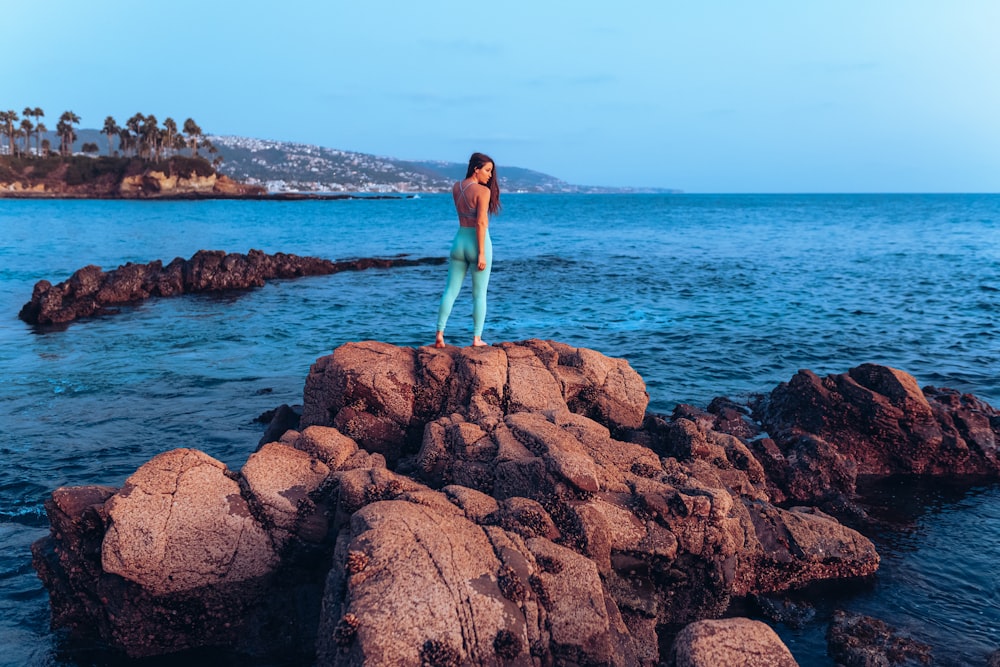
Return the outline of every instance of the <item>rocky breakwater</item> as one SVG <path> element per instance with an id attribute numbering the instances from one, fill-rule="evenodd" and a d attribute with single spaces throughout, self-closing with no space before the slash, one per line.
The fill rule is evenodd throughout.
<path id="1" fill-rule="evenodd" d="M 116 312 L 116 306 L 136 303 L 152 297 L 167 297 L 189 293 L 261 287 L 269 280 L 333 274 L 342 271 L 444 263 L 444 258 L 413 259 L 402 257 L 380 258 L 365 258 L 339 261 L 283 253 L 267 254 L 258 250 L 251 250 L 246 254 L 201 250 L 189 259 L 176 258 L 165 266 L 158 260 L 145 264 L 128 263 L 108 272 L 93 264 L 79 269 L 68 279 L 55 285 L 45 279 L 35 283 L 30 301 L 24 304 L 17 317 L 32 325 L 63 325 L 80 318 Z"/>
<path id="2" fill-rule="evenodd" d="M 727 645 L 757 652 L 776 665 L 795 665 L 794 659 L 765 625 L 733 619 L 707 626 L 703 620 L 721 617 L 737 597 L 785 591 L 819 580 L 870 575 L 880 559 L 869 539 L 816 508 L 789 502 L 793 472 L 828 460 L 791 447 L 805 435 L 790 425 L 788 438 L 760 435 L 759 424 L 724 399 L 703 410 L 681 405 L 670 418 L 648 414 L 644 382 L 625 361 L 552 341 L 531 340 L 482 348 L 402 348 L 378 342 L 349 343 L 315 362 L 306 381 L 300 424 L 255 451 L 238 473 L 195 449 L 170 450 L 146 463 L 119 488 L 62 487 L 47 502 L 52 534 L 33 545 L 34 564 L 49 591 L 54 625 L 101 639 L 132 657 L 214 646 L 257 655 L 294 656 L 317 665 L 600 664 L 607 665 L 710 664 L 720 647 L 711 637 L 725 636 Z M 941 418 L 970 421 L 969 407 L 932 398 Z M 776 392 L 759 407 L 772 419 L 792 423 Z M 868 368 L 865 376 L 909 377 L 892 370 Z M 850 395 L 857 400 L 887 398 L 873 390 Z M 676 631 L 699 620 L 673 644 Z"/>

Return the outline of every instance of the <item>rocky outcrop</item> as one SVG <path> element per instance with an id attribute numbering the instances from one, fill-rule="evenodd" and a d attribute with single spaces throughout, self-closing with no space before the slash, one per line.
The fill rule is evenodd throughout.
<path id="1" fill-rule="evenodd" d="M 12 162 L 0 163 L 0 197 L 45 198 L 61 197 L 68 198 L 184 199 L 264 197 L 268 191 L 262 186 L 242 183 L 220 174 L 204 159 L 176 156 L 161 160 L 151 160 L 123 157 L 86 157 L 82 156 L 60 157 L 53 156 Z"/>
<path id="2" fill-rule="evenodd" d="M 804 370 L 763 398 L 752 410 L 757 429 L 769 435 L 752 441 L 751 447 L 767 473 L 771 497 L 824 505 L 833 508 L 845 506 L 854 497 L 859 478 L 895 475 L 971 475 L 995 478 L 1000 474 L 1000 412 L 975 397 L 949 389 L 927 387 L 922 390 L 912 376 L 891 368 L 866 363 L 845 373 L 823 378 Z"/>
<path id="3" fill-rule="evenodd" d="M 48 280 L 40 280 L 34 287 L 31 300 L 24 305 L 17 316 L 32 325 L 57 325 L 66 324 L 80 318 L 115 312 L 114 307 L 136 303 L 152 297 L 167 297 L 189 293 L 261 287 L 267 280 L 331 274 L 343 271 L 443 263 L 441 258 L 408 259 L 404 257 L 359 259 L 339 261 L 281 253 L 270 255 L 258 250 L 251 250 L 246 254 L 201 250 L 187 260 L 176 258 L 165 266 L 158 260 L 145 264 L 128 263 L 106 272 L 99 267 L 91 265 L 78 270 L 67 280 L 53 286 Z"/>
<path id="4" fill-rule="evenodd" d="M 247 653 L 292 656 L 321 665 L 581 664 L 653 665 L 667 659 L 660 644 L 689 623 L 723 616 L 733 599 L 772 594 L 819 580 L 869 575 L 880 560 L 868 539 L 812 506 L 775 504 L 775 493 L 787 498 L 788 474 L 776 481 L 779 441 L 761 447 L 760 427 L 730 402 L 716 400 L 707 412 L 684 405 L 669 419 L 647 414 L 646 386 L 626 361 L 552 341 L 531 340 L 482 348 L 401 348 L 373 341 L 347 344 L 315 362 L 306 381 L 300 424 L 261 446 L 238 473 L 194 450 L 175 450 L 152 459 L 116 490 L 90 487 L 57 490 L 47 505 L 53 533 L 33 546 L 35 565 L 49 590 L 56 624 L 94 634 L 132 656 L 154 655 L 194 646 L 224 646 Z M 720 645 L 746 645 L 780 664 L 795 664 L 776 638 L 753 622 L 730 621 L 692 626 L 676 643 L 675 664 L 751 664 L 723 661 Z"/>

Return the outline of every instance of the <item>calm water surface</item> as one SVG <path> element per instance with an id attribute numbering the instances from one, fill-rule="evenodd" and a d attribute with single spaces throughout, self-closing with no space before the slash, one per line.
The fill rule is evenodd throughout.
<path id="1" fill-rule="evenodd" d="M 281 403 L 298 403 L 310 363 L 344 342 L 373 338 L 408 347 L 430 343 L 445 273 L 438 265 L 271 282 L 261 290 L 154 300 L 54 332 L 38 333 L 15 318 L 38 279 L 60 282 L 87 263 L 109 270 L 123 263 L 189 257 L 200 249 L 280 251 L 338 259 L 385 255 L 440 256 L 446 252 L 455 225 L 448 196 L 426 196 L 419 199 L 318 202 L 237 202 L 0 201 L 0 378 L 3 426 L 0 443 L 0 621 L 0 665 L 111 664 L 102 653 L 68 653 L 48 628 L 47 596 L 30 566 L 29 544 L 48 532 L 42 502 L 58 485 L 119 484 L 140 465 L 163 450 L 195 446 L 238 470 L 262 433 L 253 418 Z M 485 340 L 556 339 L 626 358 L 646 379 L 653 411 L 668 412 L 681 402 L 704 406 L 715 396 L 768 391 L 803 367 L 825 375 L 873 361 L 908 371 L 923 385 L 952 386 L 1000 406 L 1000 195 L 741 196 L 650 195 L 622 196 L 507 195 L 504 214 L 490 226 L 496 252 Z M 1000 642 L 1000 489 L 996 487 L 889 486 L 878 497 L 893 528 L 874 536 L 884 562 L 875 580 L 818 603 L 816 622 L 800 630 L 775 626 L 802 665 L 826 666 L 824 620 L 835 607 L 876 615 L 934 646 L 940 665 L 981 665 Z M 462 344 L 472 336 L 468 284 L 449 322 L 448 340 Z"/>

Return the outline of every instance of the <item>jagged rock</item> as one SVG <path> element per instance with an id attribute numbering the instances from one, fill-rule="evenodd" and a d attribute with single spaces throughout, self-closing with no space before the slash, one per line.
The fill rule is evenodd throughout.
<path id="1" fill-rule="evenodd" d="M 809 371 L 801 371 L 788 382 L 780 384 L 756 408 L 754 415 L 771 438 L 756 444 L 756 453 L 772 482 L 788 497 L 805 502 L 831 501 L 831 506 L 854 496 L 859 476 L 884 476 L 896 474 L 997 476 L 1000 472 L 1000 412 L 972 396 L 945 389 L 926 388 L 922 391 L 913 377 L 899 370 L 866 363 L 845 373 L 822 378 Z"/>
<path id="2" fill-rule="evenodd" d="M 798 663 L 774 631 L 764 623 L 744 618 L 729 618 L 727 619 L 698 621 L 685 627 L 674 641 L 669 663 L 670 667 L 798 667 Z"/>
<path id="3" fill-rule="evenodd" d="M 246 255 L 219 251 L 200 250 L 187 261 L 177 257 L 164 267 L 160 260 L 144 264 L 129 263 L 107 272 L 93 265 L 81 268 L 67 280 L 54 286 L 47 280 L 38 281 L 34 286 L 31 300 L 21 308 L 18 317 L 27 323 L 35 325 L 60 325 L 85 317 L 113 312 L 112 307 L 139 302 L 151 297 L 167 297 L 188 293 L 260 287 L 268 280 L 332 274 L 347 270 L 361 270 L 443 262 L 443 258 L 373 258 L 339 261 L 281 253 L 270 255 L 258 250 L 250 250 Z"/>
<path id="4" fill-rule="evenodd" d="M 301 423 L 261 445 L 237 474 L 193 449 L 168 452 L 145 464 L 118 492 L 94 487 L 58 490 L 47 505 L 53 533 L 34 547 L 36 568 L 50 590 L 56 623 L 91 632 L 135 657 L 199 646 L 224 646 L 260 656 L 304 651 L 319 664 L 518 664 L 551 663 L 653 665 L 660 662 L 660 630 L 722 616 L 735 598 L 780 593 L 818 580 L 869 575 L 880 560 L 869 540 L 813 506 L 779 507 L 776 502 L 805 492 L 806 471 L 846 485 L 862 466 L 889 459 L 871 455 L 851 469 L 830 425 L 848 430 L 845 448 L 880 443 L 871 424 L 907 424 L 886 436 L 889 444 L 935 455 L 963 439 L 971 459 L 988 462 L 995 412 L 973 398 L 939 390 L 919 396 L 900 372 L 875 368 L 856 369 L 837 391 L 804 375 L 799 400 L 785 386 L 758 409 L 771 420 L 767 439 L 745 412 L 720 399 L 708 412 L 685 405 L 670 419 L 646 414 L 646 386 L 626 362 L 550 341 L 533 340 L 484 348 L 401 348 L 373 341 L 346 344 L 314 364 L 306 381 Z M 862 426 L 801 414 L 803 404 L 815 411 L 853 409 Z M 83 290 L 100 283 L 87 272 L 77 278 Z M 814 449 L 803 447 L 790 456 L 789 444 L 809 440 Z M 730 622 L 706 631 L 738 634 Z"/>
<path id="5" fill-rule="evenodd" d="M 290 406 L 286 404 L 282 405 L 261 415 L 256 421 L 268 424 L 265 431 L 258 443 L 259 447 L 270 442 L 278 441 L 288 430 L 296 430 L 300 427 L 301 413 L 301 406 Z"/>
<path id="6" fill-rule="evenodd" d="M 846 667 L 871 667 L 899 665 L 928 665 L 932 663 L 932 654 L 931 647 L 904 635 L 898 633 L 896 629 L 876 618 L 837 610 L 827 634 L 828 653 L 837 663 Z"/>

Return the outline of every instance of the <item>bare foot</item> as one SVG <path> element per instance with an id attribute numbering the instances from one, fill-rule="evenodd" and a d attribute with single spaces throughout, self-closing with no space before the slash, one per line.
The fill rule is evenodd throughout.
<path id="1" fill-rule="evenodd" d="M 473 344 L 472 345 L 476 347 L 484 346 L 488 346 L 488 343 L 485 343 L 479 336 L 475 336 L 473 340 Z"/>
<path id="2" fill-rule="evenodd" d="M 443 337 L 443 332 L 439 330 L 436 334 L 436 337 L 434 345 L 435 348 L 442 348 L 446 347 Z"/>

